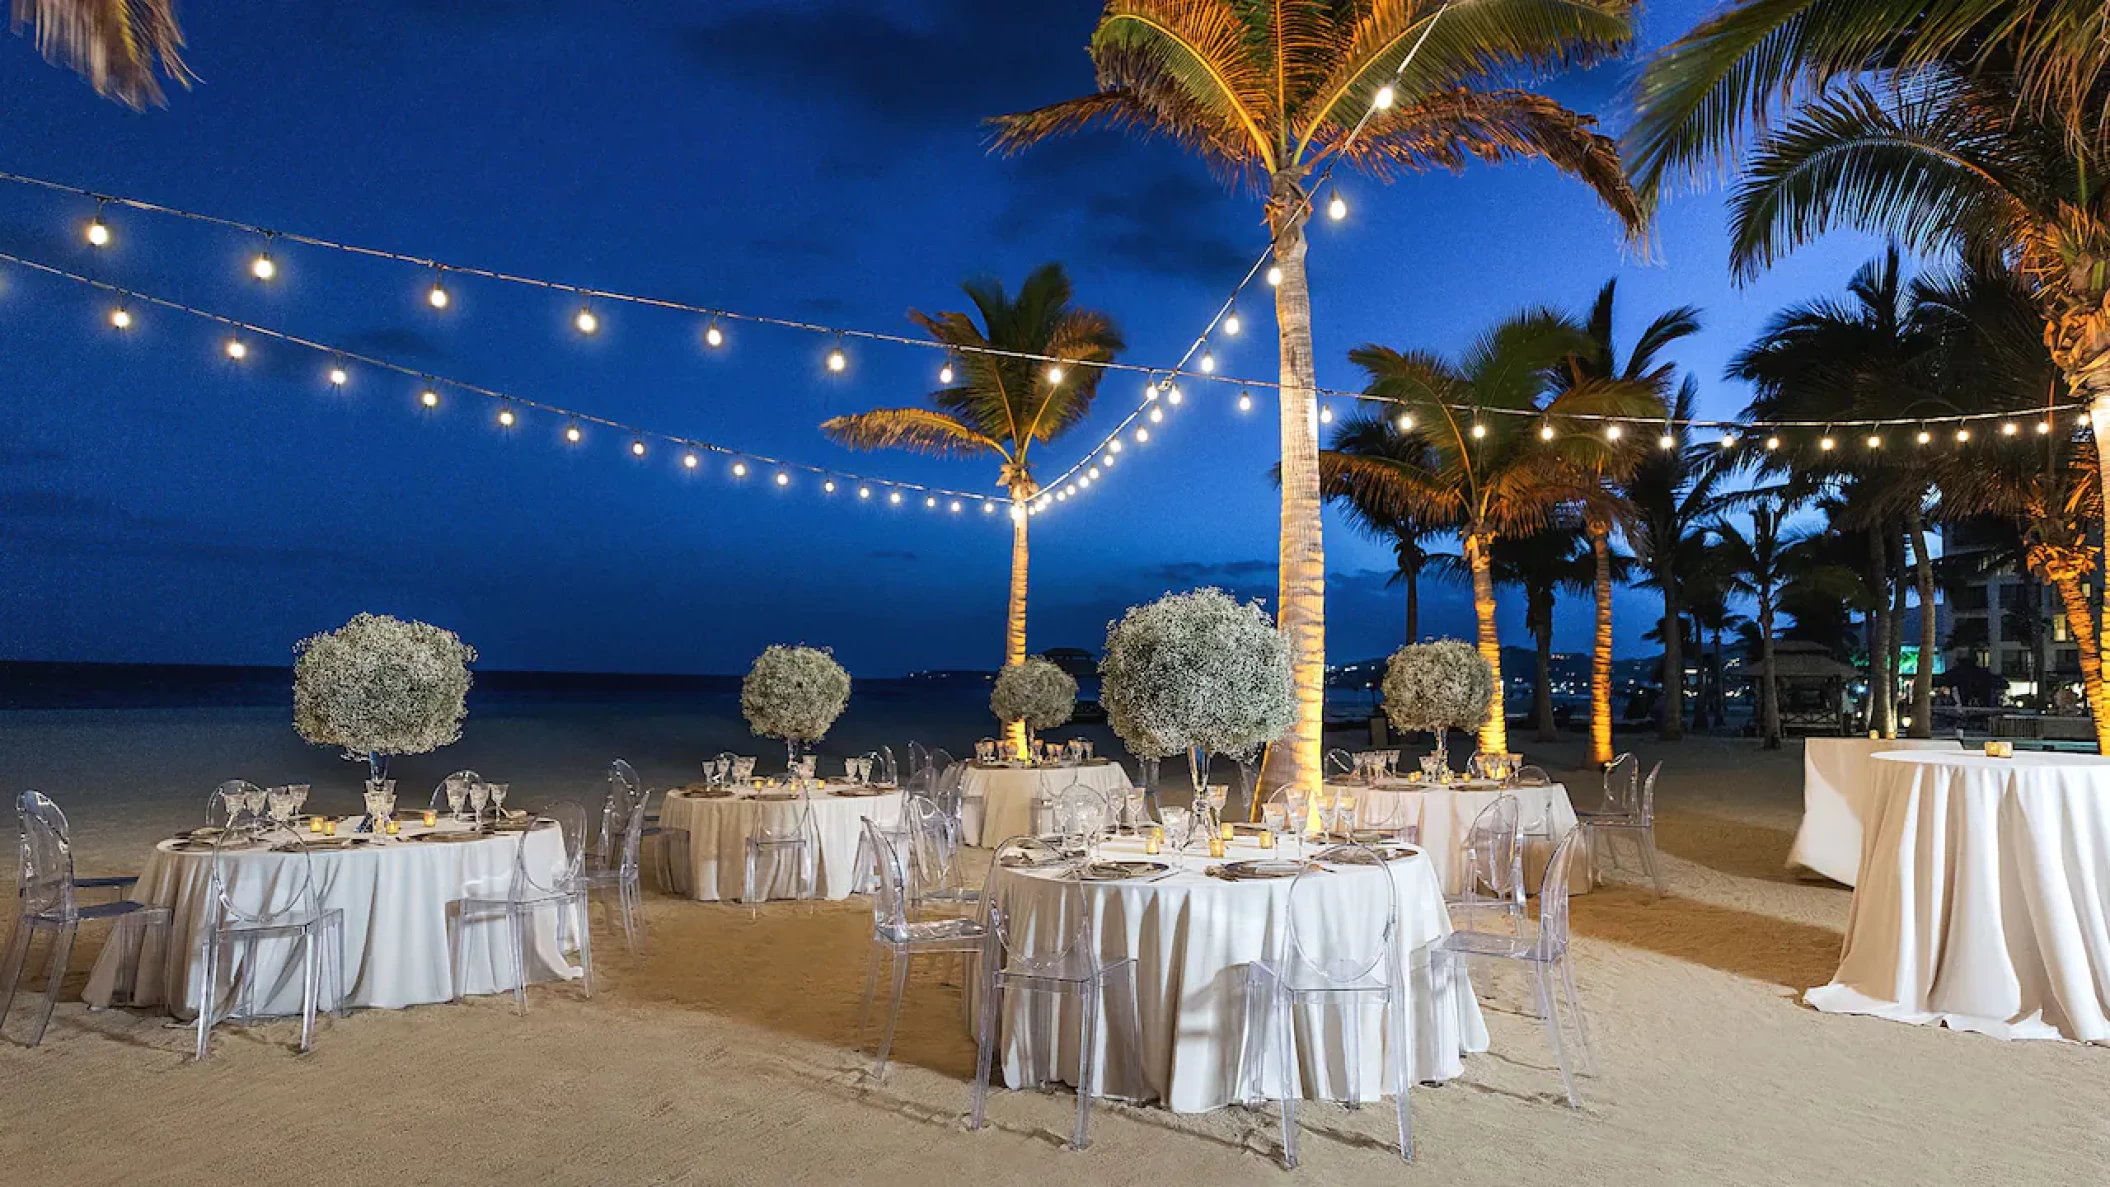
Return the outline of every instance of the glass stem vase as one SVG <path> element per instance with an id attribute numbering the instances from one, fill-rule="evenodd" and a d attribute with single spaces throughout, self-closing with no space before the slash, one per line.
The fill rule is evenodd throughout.
<path id="1" fill-rule="evenodd" d="M 1191 807 L 1195 824 L 1195 834 L 1199 836 L 1213 836 L 1217 834 L 1218 821 L 1208 792 L 1211 763 L 1211 755 L 1204 747 L 1189 747 L 1188 755 L 1193 796 Z"/>
<path id="2" fill-rule="evenodd" d="M 1446 781 L 1450 771 L 1447 752 L 1447 729 L 1439 725 L 1434 732 L 1434 742 L 1433 757 L 1437 760 L 1439 771 Z"/>
<path id="3" fill-rule="evenodd" d="M 1161 773 L 1161 757 L 1141 757 L 1138 761 L 1149 816 L 1154 821 L 1162 820 L 1159 808 L 1159 792 Z"/>

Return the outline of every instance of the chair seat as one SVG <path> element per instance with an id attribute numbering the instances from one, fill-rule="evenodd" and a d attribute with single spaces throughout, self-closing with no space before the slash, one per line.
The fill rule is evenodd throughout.
<path id="1" fill-rule="evenodd" d="M 913 944 L 952 939 L 979 939 L 987 935 L 987 930 L 979 921 L 963 918 L 948 918 L 914 922 L 875 929 L 875 938 L 883 942 Z"/>
<path id="2" fill-rule="evenodd" d="M 1439 946 L 1443 951 L 1467 955 L 1490 956 L 1517 960 L 1538 961 L 1549 959 L 1541 953 L 1536 931 L 1524 934 L 1493 933 L 1467 930 L 1455 931 L 1444 937 Z"/>
<path id="3" fill-rule="evenodd" d="M 80 922 L 96 921 L 129 917 L 154 918 L 171 916 L 170 908 L 124 900 L 75 907 L 74 918 Z M 62 916 L 49 913 L 40 913 L 29 918 L 35 926 L 49 927 L 59 926 L 66 922 Z"/>
<path id="4" fill-rule="evenodd" d="M 1618 811 L 1595 809 L 1577 809 L 1574 814 L 1581 821 L 1597 823 L 1625 821 L 1638 821 L 1639 817 L 1635 813 Z"/>
<path id="5" fill-rule="evenodd" d="M 1090 984 L 1109 973 L 1134 964 L 1133 958 L 1102 962 L 1095 971 L 1089 962 L 1080 957 L 1073 957 L 1044 965 L 1007 964 L 995 971 L 995 977 L 1003 983 L 1060 991 L 1076 989 Z"/>
<path id="6" fill-rule="evenodd" d="M 321 927 L 342 925 L 343 911 L 339 908 L 329 908 L 304 917 L 271 919 L 248 921 L 224 921 L 213 926 L 212 933 L 215 937 L 233 937 L 249 939 L 302 934 Z"/>
<path id="7" fill-rule="evenodd" d="M 75 878 L 72 884 L 77 888 L 99 888 L 124 887 L 136 884 L 139 879 L 139 875 L 121 875 L 86 878 Z"/>
<path id="8" fill-rule="evenodd" d="M 1270 974 L 1279 986 L 1298 996 L 1388 994 L 1392 987 L 1380 971 L 1346 970 L 1339 979 L 1329 978 L 1324 971 L 1297 960 L 1285 965 L 1268 959 L 1255 962 Z"/>

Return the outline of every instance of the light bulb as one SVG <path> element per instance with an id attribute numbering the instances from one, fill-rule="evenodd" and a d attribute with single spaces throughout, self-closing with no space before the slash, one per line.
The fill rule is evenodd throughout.
<path id="1" fill-rule="evenodd" d="M 647 451 L 645 443 L 641 440 L 633 440 L 630 446 L 630 451 L 634 457 L 643 458 Z"/>
<path id="2" fill-rule="evenodd" d="M 2089 415 L 2085 412 L 2076 418 L 2076 427 L 2082 429 L 2087 429 L 2091 427 L 2091 421 Z"/>
<path id="3" fill-rule="evenodd" d="M 2001 427 L 2000 431 L 2003 436 L 2015 436 L 2018 432 L 2018 426 L 2013 422 L 2004 422 Z"/>
<path id="4" fill-rule="evenodd" d="M 732 472 L 735 477 L 745 477 L 748 472 L 748 468 L 745 462 L 741 461 L 734 464 L 732 468 Z"/>
<path id="5" fill-rule="evenodd" d="M 1616 423 L 1612 423 L 1606 429 L 1606 436 L 1608 440 L 1615 441 L 1620 440 L 1623 435 L 1623 427 Z"/>
<path id="6" fill-rule="evenodd" d="M 501 410 L 497 418 L 499 424 L 503 427 L 509 428 L 514 426 L 517 419 L 515 413 L 509 408 Z"/>
<path id="7" fill-rule="evenodd" d="M 950 501 L 949 506 L 949 510 L 954 513 L 959 513 L 962 509 L 962 505 L 959 500 L 955 499 Z"/>
<path id="8" fill-rule="evenodd" d="M 1145 401 L 1153 401 L 1159 398 L 1161 391 L 1158 381 L 1153 379 L 1147 381 L 1144 393 Z"/>
<path id="9" fill-rule="evenodd" d="M 1081 489 L 1090 487 L 1092 479 L 1088 476 L 1079 479 L 1076 485 Z"/>
<path id="10" fill-rule="evenodd" d="M 790 477 L 787 472 L 779 471 L 775 477 L 775 483 L 780 487 L 788 486 L 790 482 Z"/>
<path id="11" fill-rule="evenodd" d="M 1956 430 L 1955 439 L 1958 443 L 1967 443 L 1971 438 L 1971 434 L 1969 428 L 1960 427 Z"/>
<path id="12" fill-rule="evenodd" d="M 1247 412 L 1251 410 L 1253 405 L 1253 401 L 1249 393 L 1241 392 L 1238 398 L 1237 405 L 1238 410 L 1242 412 Z"/>
<path id="13" fill-rule="evenodd" d="M 1932 433 L 1922 428 L 1916 435 L 1916 440 L 1918 444 L 1925 445 L 1931 442 L 1932 438 Z"/>
<path id="14" fill-rule="evenodd" d="M 1139 444 L 1148 443 L 1150 436 L 1148 428 L 1138 428 L 1134 435 L 1134 440 Z"/>
<path id="15" fill-rule="evenodd" d="M 120 330 L 129 329 L 132 323 L 132 318 L 127 309 L 122 306 L 118 306 L 110 313 L 110 322 L 113 327 Z"/>
<path id="16" fill-rule="evenodd" d="M 938 499 L 934 496 L 926 496 L 925 505 L 927 509 L 935 509 L 938 504 Z"/>
<path id="17" fill-rule="evenodd" d="M 421 392 L 420 403 L 427 409 L 436 408 L 441 400 L 436 390 L 428 388 Z"/>
<path id="18" fill-rule="evenodd" d="M 1487 433 L 1486 425 L 1476 422 L 1471 425 L 1470 434 L 1474 439 L 1484 439 Z"/>
<path id="19" fill-rule="evenodd" d="M 1821 438 L 1819 442 L 1820 451 L 1832 451 L 1835 447 L 1835 442 L 1833 438 L 1828 435 Z"/>
<path id="20" fill-rule="evenodd" d="M 1068 491 L 1058 491 L 1054 497 L 1057 502 L 1066 501 L 1069 496 Z"/>
<path id="21" fill-rule="evenodd" d="M 696 454 L 692 453 L 688 453 L 684 455 L 682 464 L 688 469 L 694 470 L 700 465 L 700 461 Z"/>
<path id="22" fill-rule="evenodd" d="M 2051 430 L 2051 424 L 2047 421 L 2039 421 L 2036 426 L 2036 430 L 2040 436 L 2049 434 Z"/>
<path id="23" fill-rule="evenodd" d="M 830 351 L 826 360 L 827 369 L 834 373 L 841 373 L 846 369 L 847 359 L 842 349 L 838 346 Z"/>
<path id="24" fill-rule="evenodd" d="M 1097 480 L 1101 475 L 1101 471 L 1096 467 L 1092 467 L 1087 470 L 1087 475 L 1090 479 Z"/>
<path id="25" fill-rule="evenodd" d="M 889 493 L 889 503 L 893 505 L 899 505 L 903 499 L 900 492 L 897 490 Z"/>
<path id="26" fill-rule="evenodd" d="M 1163 413 L 1161 408 L 1154 407 L 1150 409 L 1147 419 L 1152 423 L 1161 423 L 1163 419 Z"/>
<path id="27" fill-rule="evenodd" d="M 954 380 L 955 371 L 950 362 L 942 366 L 938 374 L 938 379 L 941 384 L 951 384 Z"/>
<path id="28" fill-rule="evenodd" d="M 1058 363 L 1050 366 L 1046 370 L 1046 377 L 1049 382 L 1059 384 L 1064 379 L 1065 371 Z"/>
<path id="29" fill-rule="evenodd" d="M 1868 448 L 1873 449 L 1881 448 L 1883 444 L 1883 439 L 1880 435 L 1870 434 L 1866 439 L 1866 444 Z"/>
<path id="30" fill-rule="evenodd" d="M 86 232 L 87 241 L 92 245 L 98 247 L 107 246 L 111 238 L 111 233 L 109 228 L 98 215 L 87 225 Z"/>
<path id="31" fill-rule="evenodd" d="M 1242 331 L 1242 322 L 1234 308 L 1227 316 L 1222 324 L 1224 332 L 1228 335 L 1235 336 Z"/>
<path id="32" fill-rule="evenodd" d="M 268 281 L 274 278 L 276 273 L 275 263 L 267 251 L 259 254 L 252 261 L 251 270 L 254 277 L 261 281 Z"/>
<path id="33" fill-rule="evenodd" d="M 1780 439 L 1776 436 L 1768 436 L 1764 443 L 1764 448 L 1768 451 L 1777 451 L 1780 445 Z"/>
<path id="34" fill-rule="evenodd" d="M 1115 465 L 1116 460 L 1112 454 L 1110 453 L 1101 456 L 1101 465 L 1109 469 Z"/>
<path id="35" fill-rule="evenodd" d="M 1329 217 L 1333 220 L 1338 221 L 1345 218 L 1348 212 L 1346 202 L 1337 190 L 1331 197 L 1327 210 Z"/>
<path id="36" fill-rule="evenodd" d="M 246 346 L 239 338 L 230 338 L 225 345 L 225 353 L 231 359 L 239 361 L 247 357 L 248 350 Z"/>
<path id="37" fill-rule="evenodd" d="M 343 387 L 348 383 L 349 375 L 345 368 L 338 366 L 331 369 L 328 374 L 328 380 L 334 386 Z"/>
<path id="38" fill-rule="evenodd" d="M 1123 443 L 1117 438 L 1113 438 L 1108 444 L 1109 452 L 1118 453 L 1124 448 Z"/>
<path id="39" fill-rule="evenodd" d="M 981 502 L 981 511 L 984 515 L 993 513 L 995 504 L 984 498 Z"/>
<path id="40" fill-rule="evenodd" d="M 1167 401 L 1171 404 L 1176 406 L 1182 403 L 1184 398 L 1182 390 L 1176 386 L 1171 386 L 1167 393 Z"/>
<path id="41" fill-rule="evenodd" d="M 836 489 L 836 484 L 834 480 L 830 479 L 824 481 L 823 486 L 823 491 L 830 494 L 834 493 Z"/>
<path id="42" fill-rule="evenodd" d="M 859 498 L 868 500 L 871 496 L 871 491 L 869 487 L 864 486 L 860 486 L 858 493 Z"/>
<path id="43" fill-rule="evenodd" d="M 591 335 L 597 332 L 599 328 L 599 322 L 597 317 L 590 308 L 582 307 L 575 316 L 574 323 L 577 329 L 582 333 Z"/>
<path id="44" fill-rule="evenodd" d="M 428 292 L 427 298 L 430 305 L 436 309 L 443 309 L 449 306 L 450 296 L 441 282 L 435 280 Z"/>
<path id="45" fill-rule="evenodd" d="M 1322 405 L 1319 410 L 1318 419 L 1321 424 L 1331 424 L 1334 419 L 1333 411 L 1329 405 Z"/>
<path id="46" fill-rule="evenodd" d="M 1373 106 L 1379 110 L 1385 110 L 1391 108 L 1395 102 L 1396 94 L 1393 86 L 1388 83 L 1380 87 L 1373 97 Z"/>
<path id="47" fill-rule="evenodd" d="M 1009 513 L 1010 517 L 1014 522 L 1022 520 L 1026 515 L 1030 513 L 1027 508 L 1017 503 L 1012 503 Z"/>
<path id="48" fill-rule="evenodd" d="M 577 424 L 568 425 L 564 435 L 568 443 L 575 444 L 579 443 L 583 436 L 582 431 Z"/>
<path id="49" fill-rule="evenodd" d="M 1404 433 L 1412 431 L 1415 423 L 1413 416 L 1407 413 L 1402 413 L 1395 422 L 1399 432 Z"/>
<path id="50" fill-rule="evenodd" d="M 1271 286 L 1279 286 L 1283 282 L 1284 276 L 1282 269 L 1278 266 L 1270 266 L 1266 274 L 1267 283 Z"/>
<path id="51" fill-rule="evenodd" d="M 1734 448 L 1737 443 L 1737 438 L 1733 433 L 1725 432 L 1721 438 L 1719 443 L 1721 448 L 1726 450 Z"/>
<path id="52" fill-rule="evenodd" d="M 1659 436 L 1658 444 L 1660 449 L 1669 450 L 1675 448 L 1677 443 L 1674 435 L 1668 431 Z"/>
<path id="53" fill-rule="evenodd" d="M 1199 361 L 1200 370 L 1205 374 L 1215 372 L 1217 365 L 1212 353 L 1205 352 Z"/>
<path id="54" fill-rule="evenodd" d="M 724 344 L 725 336 L 714 319 L 708 325 L 704 333 L 704 339 L 707 345 L 713 348 L 720 347 Z"/>
<path id="55" fill-rule="evenodd" d="M 1550 423 L 1543 423 L 1540 427 L 1538 433 L 1541 440 L 1549 441 L 1555 438 L 1555 431 L 1553 427 Z"/>
<path id="56" fill-rule="evenodd" d="M 1074 483 L 1065 488 L 1067 494 L 1073 497 L 1077 494 L 1078 488 Z"/>

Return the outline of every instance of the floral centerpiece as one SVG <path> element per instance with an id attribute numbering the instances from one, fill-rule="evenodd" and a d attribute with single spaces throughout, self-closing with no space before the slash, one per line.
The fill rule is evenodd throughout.
<path id="1" fill-rule="evenodd" d="M 341 747 L 346 757 L 369 762 L 369 794 L 383 795 L 386 762 L 391 755 L 428 753 L 459 739 L 466 714 L 465 697 L 472 681 L 467 666 L 477 655 L 453 633 L 425 623 L 361 613 L 339 629 L 311 636 L 296 645 L 293 697 L 294 726 L 302 737 L 313 744 Z"/>
<path id="2" fill-rule="evenodd" d="M 850 677 L 828 650 L 801 646 L 770 645 L 757 658 L 742 683 L 741 702 L 742 712 L 755 735 L 782 739 L 787 745 L 790 768 L 797 769 L 803 748 L 820 740 L 844 710 L 850 695 Z"/>
<path id="3" fill-rule="evenodd" d="M 1404 731 L 1431 731 L 1435 736 L 1434 773 L 1447 772 L 1446 733 L 1447 729 L 1476 730 L 1486 723 L 1494 689 L 1494 671 L 1473 645 L 1457 639 L 1405 646 L 1391 657 L 1381 685 L 1386 715 L 1393 726 Z"/>
<path id="4" fill-rule="evenodd" d="M 1109 629 L 1101 671 L 1102 697 L 1111 725 L 1131 751 L 1146 761 L 1187 750 L 1198 797 L 1207 786 L 1208 755 L 1223 752 L 1237 757 L 1249 802 L 1253 789 L 1252 766 L 1261 746 L 1285 734 L 1294 723 L 1296 710 L 1291 673 L 1292 646 L 1257 603 L 1242 604 L 1219 589 L 1205 588 L 1184 594 L 1172 594 L 1130 610 Z"/>
<path id="5" fill-rule="evenodd" d="M 1074 714 L 1078 689 L 1076 679 L 1056 664 L 1043 658 L 1030 657 L 1021 663 L 1004 666 L 996 678 L 990 701 L 991 711 L 1006 724 L 1022 722 L 1027 730 L 1026 755 L 1033 753 L 1032 734 L 1062 725 L 1071 720 Z"/>

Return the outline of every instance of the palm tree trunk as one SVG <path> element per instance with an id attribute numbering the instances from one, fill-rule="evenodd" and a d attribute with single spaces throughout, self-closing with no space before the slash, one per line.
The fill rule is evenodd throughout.
<path id="1" fill-rule="evenodd" d="M 1028 530 L 1029 516 L 1023 513 L 1027 491 L 1015 485 L 1012 489 L 1014 523 L 1006 636 L 1005 661 L 1007 666 L 1021 664 L 1027 658 L 1026 617 L 1029 563 Z M 1019 721 L 1007 724 L 1006 737 L 1013 752 L 1024 759 L 1027 739 L 1025 722 Z"/>
<path id="2" fill-rule="evenodd" d="M 1405 571 L 1406 605 L 1406 644 L 1411 645 L 1418 639 L 1418 567 Z"/>
<path id="3" fill-rule="evenodd" d="M 1506 714 L 1500 648 L 1495 618 L 1495 601 L 1488 547 L 1492 540 L 1477 532 L 1468 532 L 1464 539 L 1464 550 L 1471 575 L 1477 626 L 1477 650 L 1491 667 L 1494 679 L 1488 719 L 1479 732 L 1479 746 L 1482 751 L 1498 754 L 1507 753 Z"/>
<path id="4" fill-rule="evenodd" d="M 1916 566 L 1917 592 L 1920 608 L 1920 651 L 1914 676 L 1912 722 L 1909 736 L 1915 738 L 1932 738 L 1933 658 L 1939 645 L 1935 601 L 1935 578 L 1923 516 L 1915 506 L 1907 514 Z"/>
<path id="5" fill-rule="evenodd" d="M 1693 634 L 1693 641 L 1697 650 L 1696 663 L 1697 687 L 1694 691 L 1693 706 L 1693 727 L 1696 732 L 1705 732 L 1714 724 L 1711 719 L 1712 699 L 1710 693 L 1710 682 L 1706 662 L 1705 636 L 1695 615 L 1688 623 L 1681 621 L 1680 642 L 1682 657 L 1683 627 L 1690 624 Z"/>
<path id="6" fill-rule="evenodd" d="M 1888 556 L 1891 566 L 1889 577 L 1892 592 L 1888 646 L 1885 658 L 1887 714 L 1884 733 L 1885 738 L 1897 738 L 1900 717 L 1899 696 L 1904 617 L 1906 607 L 1907 587 L 1902 561 L 1903 537 L 1893 535 Z"/>
<path id="7" fill-rule="evenodd" d="M 2077 574 L 2054 577 L 2052 583 L 2059 596 L 2076 643 L 2085 697 L 2088 702 L 2100 753 L 2110 754 L 2110 687 L 2105 684 L 2099 643 L 2092 629 L 2096 618 L 2080 579 Z"/>
<path id="8" fill-rule="evenodd" d="M 1681 740 L 1684 729 L 1684 702 L 1682 636 L 1683 625 L 1675 565 L 1667 547 L 1659 542 L 1654 551 L 1656 574 L 1663 599 L 1661 629 L 1664 652 L 1661 665 L 1662 701 L 1659 711 L 1659 737 L 1665 741 Z"/>
<path id="9" fill-rule="evenodd" d="M 1869 534 L 1871 558 L 1868 580 L 1871 591 L 1869 616 L 1868 659 L 1869 708 L 1867 728 L 1878 735 L 1884 730 L 1888 715 L 1887 697 L 1886 658 L 1889 648 L 1886 547 L 1881 531 L 1871 530 Z"/>
<path id="10" fill-rule="evenodd" d="M 1552 626 L 1549 613 L 1546 620 L 1541 621 L 1534 631 L 1536 650 L 1536 685 L 1534 694 L 1537 740 L 1544 742 L 1557 742 L 1559 737 L 1552 704 L 1551 685 Z"/>
<path id="11" fill-rule="evenodd" d="M 1777 676 L 1775 672 L 1774 631 L 1775 627 L 1771 585 L 1769 581 L 1761 590 L 1760 605 L 1760 621 L 1764 670 L 1761 693 L 1761 727 L 1765 749 L 1779 749 L 1782 745 L 1778 697 Z"/>
<path id="12" fill-rule="evenodd" d="M 2075 395 L 2090 399 L 2089 416 L 2092 437 L 2095 444 L 2103 508 L 2110 508 L 2110 452 L 2106 452 L 2104 443 L 2110 440 L 2110 351 L 2097 351 L 2092 358 L 2092 366 L 2067 375 L 2069 388 Z M 2102 645 L 2110 639 L 2110 596 L 2105 596 L 2099 635 L 2096 630 L 2089 631 L 2090 641 L 2096 645 L 2099 666 Z M 2106 744 L 2104 707 L 2098 705 L 2092 692 L 2089 701 L 2094 716 L 2101 754 L 2110 755 L 2110 744 Z"/>
<path id="13" fill-rule="evenodd" d="M 1594 523 L 1587 526 L 1595 564 L 1595 630 L 1593 636 L 1591 677 L 1590 763 L 1601 768 L 1614 759 L 1612 740 L 1612 579 L 1608 527 Z"/>
<path id="14" fill-rule="evenodd" d="M 1278 625 L 1290 641 L 1293 658 L 1293 687 L 1299 712 L 1291 734 L 1269 750 L 1267 785 L 1318 787 L 1322 779 L 1325 676 L 1324 623 L 1325 564 L 1321 534 L 1317 410 L 1306 257 L 1304 196 L 1297 175 L 1285 173 L 1275 176 L 1268 209 L 1275 264 L 1283 273 L 1276 291 L 1276 319 L 1279 333 L 1280 523 L 1278 566 Z"/>

